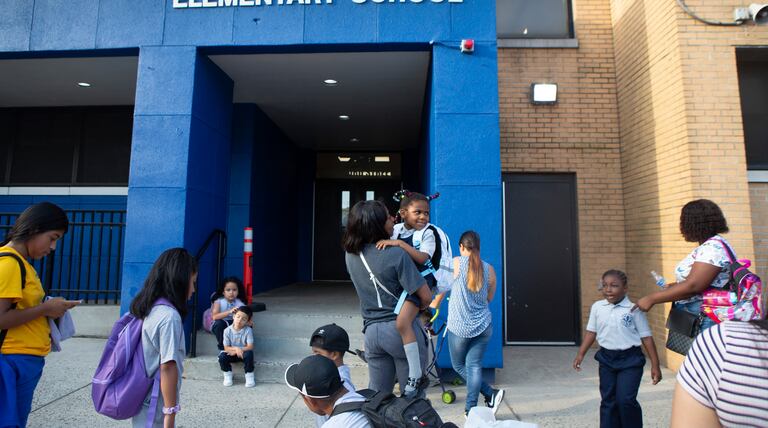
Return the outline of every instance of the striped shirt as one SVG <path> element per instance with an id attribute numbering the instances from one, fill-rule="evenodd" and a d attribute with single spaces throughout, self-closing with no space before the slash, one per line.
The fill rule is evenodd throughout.
<path id="1" fill-rule="evenodd" d="M 723 427 L 768 427 L 768 331 L 750 323 L 728 321 L 703 331 L 695 341 L 677 375 L 677 381 L 696 400 L 706 406 L 715 410 Z"/>
<path id="2" fill-rule="evenodd" d="M 446 327 L 455 335 L 464 338 L 472 338 L 478 336 L 486 330 L 491 323 L 492 317 L 489 307 L 488 299 L 489 277 L 489 265 L 483 261 L 483 280 L 482 287 L 476 294 L 467 288 L 469 261 L 469 257 L 461 256 L 460 260 L 458 277 L 453 281 Z"/>

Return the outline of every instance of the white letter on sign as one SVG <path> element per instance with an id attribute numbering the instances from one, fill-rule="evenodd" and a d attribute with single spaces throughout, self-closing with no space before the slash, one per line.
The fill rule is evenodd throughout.
<path id="1" fill-rule="evenodd" d="M 187 8 L 188 6 L 189 5 L 185 2 L 182 2 L 182 0 L 173 0 L 173 8 Z"/>

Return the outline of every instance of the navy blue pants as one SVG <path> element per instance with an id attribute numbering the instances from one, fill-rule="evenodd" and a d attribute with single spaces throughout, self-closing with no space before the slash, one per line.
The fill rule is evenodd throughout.
<path id="1" fill-rule="evenodd" d="M 232 324 L 232 320 L 221 319 L 215 321 L 212 325 L 212 333 L 216 336 L 218 350 L 221 351 L 224 349 L 223 342 L 223 335 L 224 331 L 228 326 Z"/>
<path id="2" fill-rule="evenodd" d="M 236 356 L 231 356 L 225 353 L 220 353 L 218 357 L 219 364 L 222 371 L 227 372 L 233 371 L 232 370 L 231 362 L 244 362 L 244 373 L 252 373 L 254 370 L 254 356 L 253 351 L 244 351 L 242 359 Z"/>
<path id="3" fill-rule="evenodd" d="M 601 399 L 600 412 L 600 428 L 625 428 L 642 427 L 642 410 L 637 400 L 637 396 L 645 362 L 645 358 L 639 346 L 620 351 L 615 351 L 602 348 L 596 353 L 595 358 L 599 363 L 599 378 Z"/>

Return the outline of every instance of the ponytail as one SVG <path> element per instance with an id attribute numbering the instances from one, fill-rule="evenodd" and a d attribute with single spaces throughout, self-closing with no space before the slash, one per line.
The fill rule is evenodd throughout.
<path id="1" fill-rule="evenodd" d="M 475 293 L 479 292 L 482 288 L 484 280 L 483 265 L 480 256 L 480 236 L 475 232 L 470 230 L 463 233 L 460 239 L 460 243 L 466 250 L 470 252 L 467 279 L 467 288 L 471 291 Z"/>

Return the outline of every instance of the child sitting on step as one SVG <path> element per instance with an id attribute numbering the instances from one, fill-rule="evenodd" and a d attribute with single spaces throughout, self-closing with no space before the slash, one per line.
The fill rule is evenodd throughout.
<path id="1" fill-rule="evenodd" d="M 213 298 L 213 303 L 211 311 L 211 315 L 213 322 L 211 329 L 217 340 L 217 344 L 219 351 L 223 351 L 223 331 L 233 323 L 233 315 L 237 309 L 245 304 L 239 297 L 245 297 L 244 285 L 238 277 L 227 277 L 222 280 Z"/>
<path id="2" fill-rule="evenodd" d="M 226 328 L 223 333 L 223 340 L 224 350 L 219 354 L 218 359 L 224 377 L 223 386 L 233 386 L 232 362 L 243 362 L 245 374 L 245 388 L 255 387 L 254 370 L 253 339 L 253 330 L 248 325 L 252 315 L 252 310 L 247 306 L 241 306 L 234 312 L 232 325 Z"/>
<path id="3" fill-rule="evenodd" d="M 350 369 L 347 365 L 345 365 L 343 359 L 346 352 L 352 353 L 349 348 L 350 344 L 348 333 L 341 327 L 334 323 L 317 328 L 313 333 L 310 340 L 310 344 L 313 354 L 321 355 L 333 361 L 337 368 L 344 387 L 349 391 L 357 391 L 351 380 Z M 316 415 L 317 426 L 320 427 L 329 419 L 329 415 Z"/>
<path id="4" fill-rule="evenodd" d="M 395 199 L 400 201 L 399 215 L 403 222 L 395 225 L 391 239 L 379 241 L 376 246 L 379 250 L 389 246 L 398 246 L 407 252 L 424 278 L 433 294 L 438 293 L 429 307 L 437 310 L 452 280 L 451 261 L 452 257 L 448 238 L 441 229 L 430 223 L 430 201 L 440 195 L 426 196 L 419 193 L 402 190 L 395 194 Z M 422 373 L 418 346 L 416 342 L 416 334 L 413 327 L 413 322 L 419 313 L 420 301 L 417 296 L 403 293 L 395 310 L 397 314 L 396 326 L 402 338 L 409 369 L 408 381 L 403 391 L 403 395 L 410 397 L 416 396 L 427 384 L 426 376 Z M 430 322 L 433 318 L 431 311 L 426 311 L 425 314 Z"/>

